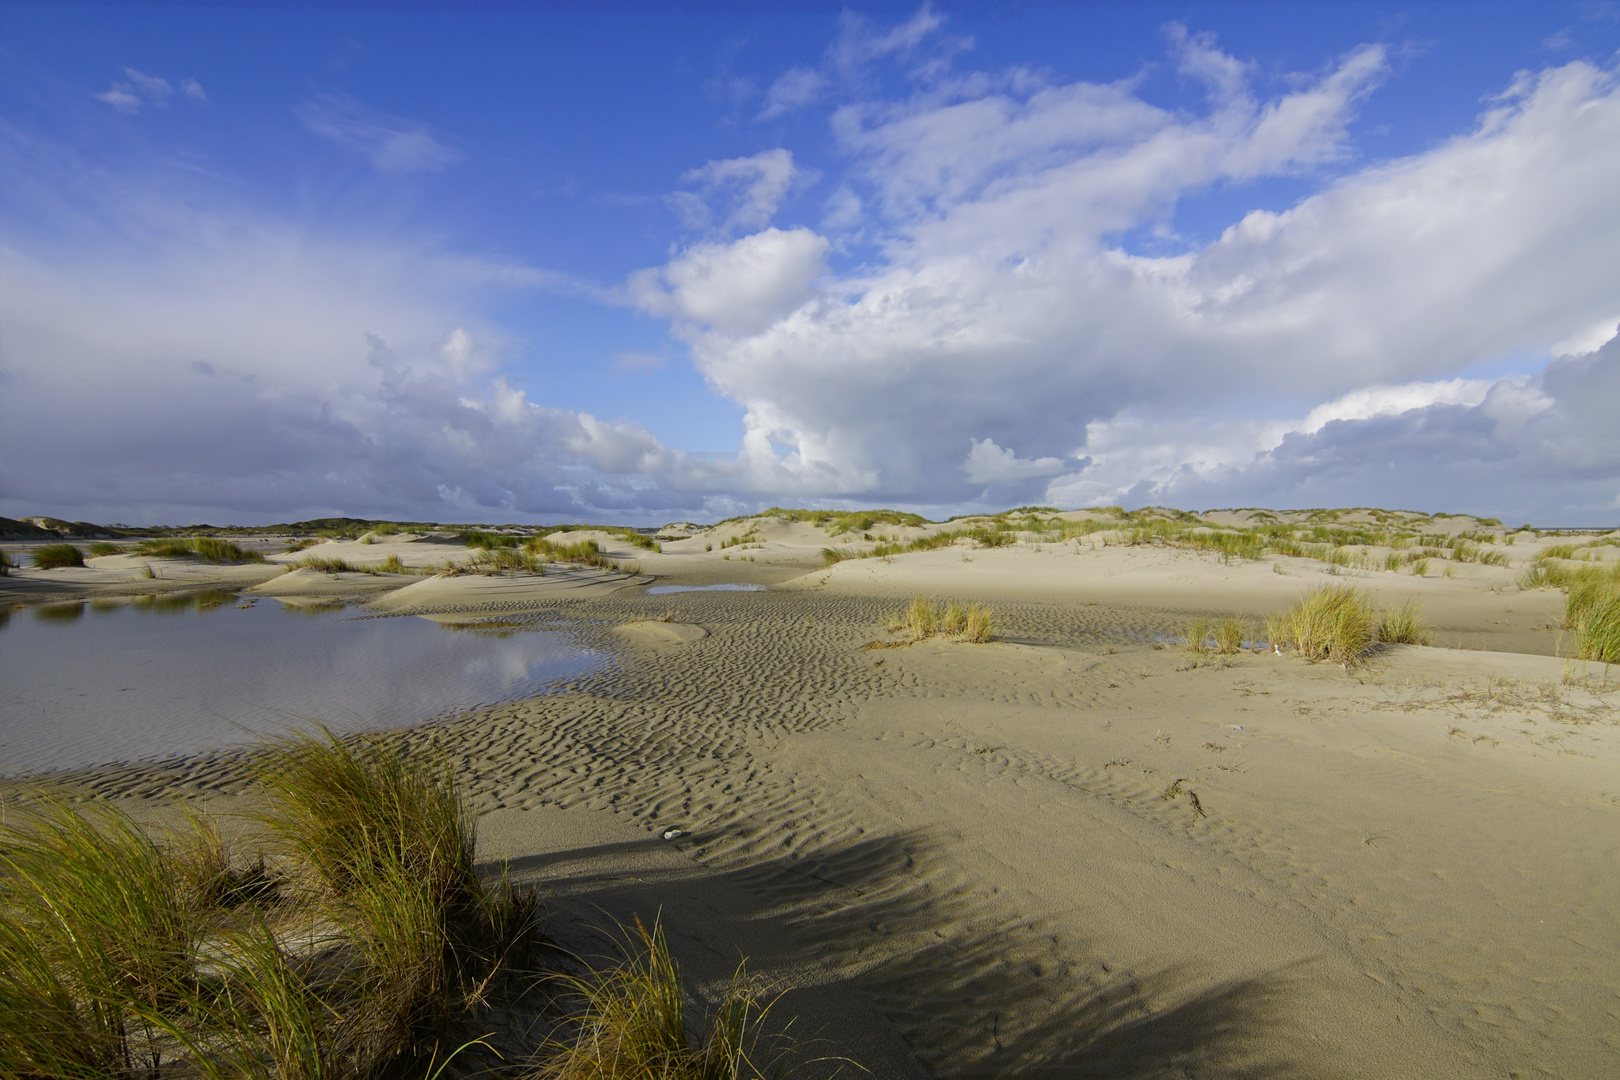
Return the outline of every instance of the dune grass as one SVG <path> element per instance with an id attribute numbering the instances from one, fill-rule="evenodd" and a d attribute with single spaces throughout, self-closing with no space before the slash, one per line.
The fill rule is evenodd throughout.
<path id="1" fill-rule="evenodd" d="M 1394 609 L 1378 611 L 1365 591 L 1347 585 L 1318 587 L 1285 611 L 1266 618 L 1263 634 L 1279 652 L 1288 647 L 1312 662 L 1325 661 L 1352 666 L 1366 659 L 1378 644 L 1430 644 L 1429 628 L 1416 601 L 1411 599 Z"/>
<path id="2" fill-rule="evenodd" d="M 0 577 L 10 576 L 10 570 L 15 566 L 8 552 L 0 550 Z"/>
<path id="3" fill-rule="evenodd" d="M 152 836 L 115 808 L 37 790 L 4 806 L 0 835 L 0 1077 L 339 1080 L 487 1075 L 623 1078 L 658 1077 L 730 1078 L 763 1074 L 752 1059 L 764 1012 L 741 970 L 701 1039 L 689 1041 L 680 976 L 661 931 L 640 931 L 640 952 L 607 975 L 569 980 L 583 1009 L 563 1026 L 578 1036 L 535 1044 L 560 1030 L 511 1021 L 542 974 L 534 968 L 537 900 L 475 873 L 473 820 L 444 757 L 391 740 L 344 740 L 325 731 L 275 741 L 257 757 L 257 781 L 266 795 L 248 856 L 224 843 L 212 821 L 194 814 L 169 834 Z M 494 1052 L 492 1028 L 503 1028 L 505 1063 Z"/>
<path id="4" fill-rule="evenodd" d="M 1432 636 L 1417 601 L 1409 599 L 1398 608 L 1387 610 L 1380 616 L 1376 635 L 1379 642 L 1392 644 L 1430 645 Z"/>
<path id="5" fill-rule="evenodd" d="M 533 1073 L 534 1080 L 727 1080 L 780 1075 L 784 1063 L 780 1056 L 761 1054 L 762 1027 L 769 1005 L 762 1005 L 741 966 L 701 1032 L 694 1031 L 686 1013 L 682 977 L 660 925 L 647 929 L 638 919 L 627 960 L 597 978 L 567 978 L 566 985 L 585 1005 L 575 1040 L 553 1044 L 554 1056 Z"/>
<path id="6" fill-rule="evenodd" d="M 212 564 L 264 563 L 266 559 L 261 553 L 212 536 L 195 536 L 193 537 L 167 538 L 143 541 L 136 549 L 136 554 L 145 557 L 174 558 L 189 558 Z"/>
<path id="7" fill-rule="evenodd" d="M 1365 657 L 1376 641 L 1375 613 L 1366 592 L 1349 586 L 1324 586 L 1313 591 L 1281 615 L 1267 622 L 1272 642 L 1278 648 L 1289 646 L 1310 661 L 1326 661 L 1343 664 L 1357 663 Z"/>
<path id="8" fill-rule="evenodd" d="M 942 636 L 960 642 L 983 643 L 995 640 L 1000 630 L 991 608 L 975 603 L 964 604 L 953 602 L 939 607 L 919 594 L 913 598 L 904 610 L 895 617 L 885 620 L 884 626 L 890 633 L 903 633 L 915 642 L 934 636 Z"/>
<path id="9" fill-rule="evenodd" d="M 101 541 L 88 545 L 87 554 L 92 557 L 101 557 L 126 553 L 128 549 L 122 545 Z"/>
<path id="10" fill-rule="evenodd" d="M 31 559 L 34 567 L 40 569 L 51 569 L 84 566 L 84 556 L 82 551 L 71 543 L 46 544 L 31 551 Z"/>
<path id="11" fill-rule="evenodd" d="M 1197 655 L 1219 654 L 1230 655 L 1240 652 L 1249 631 L 1247 620 L 1234 616 L 1227 616 L 1219 619 L 1194 618 L 1187 621 L 1182 628 L 1183 647 L 1187 652 Z"/>

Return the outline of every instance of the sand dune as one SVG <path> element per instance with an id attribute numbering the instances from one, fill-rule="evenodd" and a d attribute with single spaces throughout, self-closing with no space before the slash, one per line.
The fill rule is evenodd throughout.
<path id="1" fill-rule="evenodd" d="M 1452 577 L 1351 572 L 1309 559 L 1241 560 L 1156 546 L 957 547 L 818 567 L 825 530 L 779 522 L 727 524 L 643 558 L 669 581 L 766 580 L 785 585 L 767 592 L 639 595 L 639 585 L 609 576 L 420 579 L 371 602 L 380 611 L 530 611 L 585 620 L 620 657 L 607 673 L 405 737 L 449 745 L 486 818 L 484 857 L 510 859 L 585 940 L 595 902 L 619 917 L 664 908 L 688 963 L 708 986 L 746 953 L 761 973 L 805 986 L 792 1007 L 880 1075 L 996 1076 L 1607 1077 L 1620 1050 L 1620 667 L 1555 658 L 1560 594 L 1513 585 L 1520 568 L 1465 564 Z M 1381 604 L 1417 597 L 1436 622 L 1441 647 L 1391 646 L 1351 669 L 1265 652 L 1195 657 L 1174 644 L 1188 613 L 1260 615 L 1334 580 L 1367 587 Z M 987 646 L 931 641 L 877 650 L 882 620 L 913 592 L 994 603 L 1003 639 Z M 81 776 L 90 791 L 147 799 L 240 790 L 240 760 L 226 757 Z"/>

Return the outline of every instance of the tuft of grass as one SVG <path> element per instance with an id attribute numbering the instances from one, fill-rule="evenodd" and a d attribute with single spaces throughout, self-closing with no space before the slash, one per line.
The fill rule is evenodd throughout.
<path id="1" fill-rule="evenodd" d="M 189 904 L 158 847 L 128 817 L 105 805 L 75 806 L 59 798 L 41 796 L 25 804 L 9 806 L 0 844 L 0 910 L 0 1015 L 0 1076 L 79 1077 L 133 1075 L 132 1062 L 158 1065 L 139 1020 L 183 992 L 198 934 Z"/>
<path id="2" fill-rule="evenodd" d="M 534 1073 L 535 1080 L 733 1080 L 781 1074 L 780 1062 L 760 1053 L 760 1040 L 768 1005 L 763 1005 L 740 966 L 703 1032 L 694 1032 L 686 1014 L 681 974 L 660 924 L 649 930 L 637 920 L 631 954 L 622 964 L 596 979 L 568 978 L 564 984 L 584 1002 L 583 1017 L 574 1041 L 553 1043 L 555 1056 Z"/>
<path id="3" fill-rule="evenodd" d="M 1611 589 L 1604 595 L 1593 598 L 1586 603 L 1580 619 L 1576 626 L 1576 647 L 1579 658 L 1620 664 L 1620 589 Z"/>
<path id="4" fill-rule="evenodd" d="M 85 566 L 83 552 L 73 545 L 65 543 L 42 545 L 31 552 L 32 562 L 37 569 L 48 569 Z"/>
<path id="5" fill-rule="evenodd" d="M 295 553 L 315 545 L 321 541 L 310 537 L 306 537 L 295 540 L 284 549 L 282 553 Z"/>
<path id="6" fill-rule="evenodd" d="M 1273 628 L 1273 643 L 1279 646 L 1289 644 L 1308 660 L 1352 664 L 1362 660 L 1375 642 L 1374 613 L 1366 593 L 1349 586 L 1323 586 L 1309 594 L 1282 614 Z"/>
<path id="7" fill-rule="evenodd" d="M 121 545 L 103 541 L 90 544 L 88 548 L 88 554 L 92 557 L 100 557 L 125 553 L 127 549 Z"/>
<path id="8" fill-rule="evenodd" d="M 885 620 L 884 627 L 892 633 L 904 633 L 915 642 L 937 635 L 948 637 L 953 640 L 972 643 L 984 643 L 996 640 L 999 630 L 993 611 L 989 607 L 975 603 L 962 604 L 953 602 L 943 607 L 938 607 L 920 595 L 913 598 L 905 609 L 895 617 Z"/>
<path id="9" fill-rule="evenodd" d="M 1411 565 L 1411 569 L 1414 576 L 1422 577 L 1427 575 L 1430 560 L 1427 558 L 1420 558 L 1413 561 Z"/>
<path id="10" fill-rule="evenodd" d="M 186 538 L 168 538 L 143 541 L 136 550 L 142 557 L 191 558 L 213 564 L 262 563 L 266 561 L 261 553 L 212 536 L 197 536 Z"/>
<path id="11" fill-rule="evenodd" d="M 1207 618 L 1194 618 L 1185 623 L 1182 632 L 1184 650 L 1195 655 L 1204 655 L 1211 651 L 1208 639 L 1210 635 L 1211 624 Z"/>
<path id="12" fill-rule="evenodd" d="M 1432 642 L 1429 628 L 1416 601 L 1409 599 L 1398 608 L 1384 611 L 1377 626 L 1377 639 L 1381 642 L 1394 644 L 1428 645 Z"/>
<path id="13" fill-rule="evenodd" d="M 0 549 L 0 577 L 10 576 L 10 571 L 14 565 L 8 553 Z"/>
<path id="14" fill-rule="evenodd" d="M 1223 655 L 1231 655 L 1239 652 L 1248 633 L 1248 625 L 1245 619 L 1233 616 L 1228 616 L 1219 620 L 1214 626 L 1213 635 L 1215 651 Z"/>
<path id="15" fill-rule="evenodd" d="M 333 557 L 309 556 L 295 564 L 299 567 L 315 570 L 333 575 L 346 572 L 360 572 L 360 568 L 355 566 L 340 558 Z"/>

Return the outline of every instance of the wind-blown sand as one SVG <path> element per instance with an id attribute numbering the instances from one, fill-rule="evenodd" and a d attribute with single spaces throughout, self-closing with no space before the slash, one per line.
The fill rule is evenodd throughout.
<path id="1" fill-rule="evenodd" d="M 785 581 L 771 592 L 646 595 L 624 577 L 423 579 L 372 601 L 378 610 L 525 612 L 592 620 L 621 661 L 604 675 L 405 736 L 449 747 L 483 816 L 482 852 L 546 891 L 559 933 L 586 941 L 603 917 L 663 914 L 700 987 L 713 987 L 744 954 L 753 973 L 805 988 L 779 1004 L 879 1076 L 1608 1077 L 1620 1055 L 1620 668 L 1556 659 L 1558 593 L 1512 587 L 1517 568 L 1470 566 L 1458 578 L 1352 575 L 1383 604 L 1417 596 L 1436 623 L 1440 647 L 1395 646 L 1352 670 L 1266 653 L 1197 658 L 1170 644 L 1185 613 L 1262 615 L 1328 580 L 1322 563 L 1276 558 L 1228 566 L 1205 554 L 1152 548 L 950 549 L 808 569 L 826 535 L 794 525 L 737 561 L 702 534 L 636 557 L 663 582 Z M 862 650 L 912 591 L 996 605 L 1004 641 Z M 76 778 L 91 790 L 132 799 L 229 795 L 244 784 L 237 757 L 109 770 Z"/>

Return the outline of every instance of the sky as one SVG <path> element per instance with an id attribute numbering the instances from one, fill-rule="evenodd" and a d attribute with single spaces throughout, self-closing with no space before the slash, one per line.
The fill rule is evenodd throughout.
<path id="1" fill-rule="evenodd" d="M 1021 505 L 1231 507 L 1385 506 L 1569 527 L 1620 524 L 1620 3 L 1613 2 L 832 4 L 506 3 L 101 5 L 0 2 L 0 513 L 137 524 L 264 523 L 330 515 L 488 523 L 711 521 L 772 506 L 911 509 L 934 517 Z"/>

